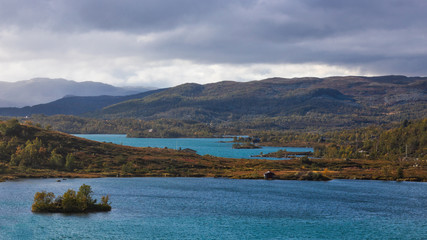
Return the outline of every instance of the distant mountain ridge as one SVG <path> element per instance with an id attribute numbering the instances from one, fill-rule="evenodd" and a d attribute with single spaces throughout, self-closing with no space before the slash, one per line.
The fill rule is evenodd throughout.
<path id="1" fill-rule="evenodd" d="M 0 116 L 29 116 L 33 114 L 56 115 L 60 114 L 67 115 L 81 115 L 89 112 L 96 111 L 103 108 L 114 104 L 132 99 L 139 99 L 162 90 L 152 90 L 136 94 L 123 96 L 109 96 L 105 95 L 101 96 L 92 96 L 86 97 L 72 96 L 68 96 L 49 103 L 44 104 L 40 104 L 29 107 L 17 108 L 0 108 Z"/>
<path id="2" fill-rule="evenodd" d="M 420 115 L 419 109 L 423 110 L 427 100 L 426 88 L 427 78 L 418 77 L 394 76 L 366 77 L 350 76 L 348 77 L 309 78 L 295 78 L 291 79 L 279 78 L 272 78 L 259 81 L 243 82 L 237 82 L 227 81 L 203 85 L 191 83 L 180 85 L 140 99 L 131 100 L 107 107 L 93 115 L 94 117 L 107 118 L 128 117 L 146 119 L 168 118 L 197 120 L 203 122 L 216 122 L 268 117 L 285 117 L 291 115 L 298 115 L 303 116 L 309 113 L 321 114 L 348 115 L 356 114 L 370 116 L 377 116 L 391 114 L 401 111 L 408 111 L 413 108 Z M 406 103 L 408 107 L 403 107 Z"/>
<path id="3" fill-rule="evenodd" d="M 51 102 L 67 96 L 99 96 L 103 95 L 118 96 L 122 96 L 134 94 L 149 90 L 142 88 L 129 89 L 117 87 L 103 83 L 87 81 L 85 82 L 79 82 L 63 79 L 35 78 L 34 79 L 15 82 L 0 82 L 0 107 L 16 107 L 33 106 L 39 104 Z"/>

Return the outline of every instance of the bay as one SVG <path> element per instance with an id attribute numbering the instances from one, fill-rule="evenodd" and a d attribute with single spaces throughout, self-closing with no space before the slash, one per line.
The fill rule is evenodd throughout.
<path id="1" fill-rule="evenodd" d="M 343 180 L 334 180 L 327 182 L 245 180 L 202 178 L 100 178 L 98 179 L 69 179 L 58 182 L 54 179 L 27 179 L 0 183 L 0 239 L 424 239 L 427 235 L 427 183 Z M 113 209 L 107 213 L 73 214 L 35 214 L 30 211 L 33 197 L 36 191 L 48 190 L 61 195 L 69 188 L 76 189 L 83 183 L 91 185 L 95 193 L 94 197 L 99 199 L 101 195 L 109 194 Z"/>
<path id="2" fill-rule="evenodd" d="M 231 158 L 235 158 L 256 159 L 255 155 L 264 154 L 278 151 L 279 150 L 286 150 L 292 152 L 306 152 L 313 151 L 313 148 L 289 147 L 263 147 L 259 149 L 232 149 L 232 138 L 127 138 L 126 135 L 106 134 L 75 134 L 75 136 L 97 141 L 102 142 L 107 142 L 136 147 L 151 147 L 177 149 L 182 149 L 189 148 L 197 151 L 198 154 L 203 155 L 209 154 L 213 156 Z M 262 159 L 280 160 L 276 158 L 264 158 Z"/>

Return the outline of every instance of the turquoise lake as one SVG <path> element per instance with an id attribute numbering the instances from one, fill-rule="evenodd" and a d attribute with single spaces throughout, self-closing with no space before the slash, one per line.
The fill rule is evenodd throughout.
<path id="1" fill-rule="evenodd" d="M 279 147 L 264 147 L 260 149 L 232 149 L 232 138 L 127 138 L 126 135 L 93 134 L 76 134 L 76 136 L 102 142 L 110 142 L 129 146 L 140 147 L 152 147 L 177 149 L 182 148 L 182 149 L 189 148 L 197 151 L 198 154 L 203 155 L 208 154 L 214 156 L 232 158 L 239 158 L 254 159 L 253 155 L 258 155 L 261 153 L 266 153 L 275 152 L 282 149 L 293 152 L 304 152 L 313 151 L 312 148 Z M 265 159 L 270 159 L 274 160 L 276 158 L 262 158 Z"/>
<path id="2" fill-rule="evenodd" d="M 100 178 L 98 179 L 69 179 L 58 182 L 54 179 L 28 179 L 0 183 L 0 239 L 427 239 L 427 183 L 344 180 L 334 180 L 327 182 L 243 180 L 205 178 Z M 113 206 L 112 212 L 70 215 L 64 214 L 35 214 L 30 211 L 35 192 L 44 190 L 53 191 L 56 195 L 63 194 L 68 188 L 77 189 L 83 183 L 91 185 L 97 199 L 102 195 L 109 194 Z"/>

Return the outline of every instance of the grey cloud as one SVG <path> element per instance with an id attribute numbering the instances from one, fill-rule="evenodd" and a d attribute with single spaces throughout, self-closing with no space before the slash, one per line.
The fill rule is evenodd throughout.
<path id="1" fill-rule="evenodd" d="M 136 0 L 75 0 L 71 1 L 65 0 L 36 0 L 32 1 L 20 0 L 1 0 L 0 17 L 2 25 L 11 25 L 21 28 L 49 28 L 55 31 L 90 31 L 95 30 L 118 31 L 159 31 L 172 28 L 190 22 L 197 21 L 225 4 L 229 1 L 205 1 L 183 0 L 178 1 L 170 0 L 166 1 L 146 0 L 142 1 Z"/>
<path id="2" fill-rule="evenodd" d="M 158 57 L 166 57 L 171 56 L 210 62 L 285 62 L 295 63 L 312 61 L 339 64 L 347 64 L 368 62 L 376 62 L 382 58 L 386 61 L 389 51 L 398 51 L 400 47 L 405 47 L 405 42 L 411 42 L 413 48 L 424 48 L 426 41 L 413 42 L 409 40 L 420 35 L 425 38 L 427 31 L 425 23 L 427 18 L 423 11 L 425 3 L 421 1 L 294 1 L 290 4 L 284 0 L 272 5 L 269 1 L 264 4 L 252 5 L 247 8 L 218 13 L 219 18 L 209 19 L 202 19 L 201 23 L 188 28 L 188 31 L 169 39 L 160 39 L 147 47 L 155 50 Z M 206 39 L 201 36 L 195 36 L 193 42 L 181 41 L 188 35 L 192 35 L 193 28 L 205 27 L 212 31 L 210 38 Z M 340 48 L 333 49 L 334 41 L 340 41 Z M 378 33 L 375 40 L 368 35 Z M 347 43 L 342 41 L 342 37 L 349 39 Z M 322 6 L 321 3 L 328 3 L 330 6 Z M 401 57 L 411 57 L 407 54 Z"/>
<path id="3" fill-rule="evenodd" d="M 419 66 L 427 65 L 427 27 L 426 0 L 360 0 L 356 1 L 326 0 L 283 1 L 279 0 L 242 0 L 238 1 L 214 0 L 207 1 L 193 0 L 169 0 L 165 1 L 151 0 L 104 0 L 42 1 L 0 0 L 0 26 L 21 29 L 41 29 L 45 31 L 62 34 L 81 34 L 93 32 L 117 32 L 129 36 L 130 40 L 117 39 L 117 44 L 102 43 L 104 39 L 99 39 L 101 47 L 106 46 L 106 51 L 114 55 L 121 51 L 125 54 L 141 56 L 155 60 L 182 59 L 208 64 L 217 63 L 239 64 L 244 63 L 307 63 L 312 62 L 345 66 L 358 66 L 387 73 L 391 71 L 412 72 L 425 75 L 425 70 Z M 135 39 L 149 34 L 154 36 L 152 41 L 138 43 Z M 90 52 L 89 47 L 85 47 L 85 41 L 81 40 L 81 51 Z M 399 48 L 411 48 L 404 51 Z M 120 47 L 124 42 L 127 46 Z M 92 40 L 86 44 L 93 44 Z"/>

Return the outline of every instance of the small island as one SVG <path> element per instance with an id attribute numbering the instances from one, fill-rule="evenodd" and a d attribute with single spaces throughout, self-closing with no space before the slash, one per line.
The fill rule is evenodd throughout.
<path id="1" fill-rule="evenodd" d="M 264 157 L 283 158 L 295 158 L 299 156 L 312 156 L 313 154 L 313 153 L 308 151 L 306 152 L 290 152 L 286 150 L 283 150 L 285 149 L 274 152 L 265 154 L 261 154 L 252 156 L 253 157 Z"/>
<path id="2" fill-rule="evenodd" d="M 34 202 L 32 206 L 32 212 L 38 212 L 61 213 L 79 213 L 98 212 L 102 212 L 111 211 L 111 206 L 109 202 L 109 195 L 102 196 L 101 203 L 96 204 L 97 200 L 92 198 L 92 193 L 91 186 L 84 184 L 78 189 L 80 190 L 76 193 L 74 190 L 70 189 L 61 196 L 56 197 L 52 192 L 41 191 L 43 192 L 37 192 L 34 197 Z"/>
<path id="3" fill-rule="evenodd" d="M 257 149 L 262 148 L 252 143 L 246 143 L 242 144 L 236 143 L 232 145 L 232 148 L 235 149 Z"/>

